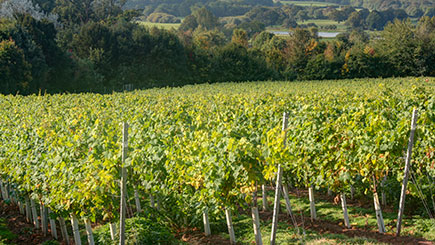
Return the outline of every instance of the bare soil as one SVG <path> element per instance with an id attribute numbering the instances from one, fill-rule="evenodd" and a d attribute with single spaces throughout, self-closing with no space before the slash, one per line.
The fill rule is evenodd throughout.
<path id="1" fill-rule="evenodd" d="M 27 223 L 25 215 L 20 214 L 18 207 L 14 205 L 5 203 L 4 201 L 0 201 L 0 216 L 6 219 L 8 228 L 11 232 L 17 235 L 16 239 L 12 241 L 13 244 L 22 245 L 37 244 L 41 244 L 46 241 L 53 240 L 53 239 L 50 235 L 44 236 L 41 230 L 35 228 L 33 224 Z M 50 229 L 47 233 L 50 234 Z"/>

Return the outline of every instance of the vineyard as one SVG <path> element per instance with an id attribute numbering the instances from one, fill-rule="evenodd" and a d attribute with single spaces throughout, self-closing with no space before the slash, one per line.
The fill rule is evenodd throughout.
<path id="1" fill-rule="evenodd" d="M 112 238 L 116 244 L 123 237 L 123 220 L 127 216 L 147 216 L 151 207 L 153 217 L 162 213 L 175 225 L 199 227 L 206 235 L 213 234 L 209 221 L 224 217 L 231 243 L 238 241 L 236 224 L 231 221 L 242 210 L 252 217 L 251 225 L 252 238 L 257 244 L 286 242 L 274 239 L 281 200 L 298 240 L 303 238 L 305 232 L 297 217 L 304 214 L 296 210 L 288 197 L 290 188 L 309 192 L 309 219 L 318 220 L 315 193 L 334 193 L 339 196 L 343 212 L 343 227 L 352 227 L 352 213 L 347 214 L 346 197 L 367 197 L 376 211 L 378 233 L 396 233 L 396 229 L 385 228 L 381 208 L 388 203 L 395 211 L 399 206 L 413 112 L 415 108 L 416 128 L 412 151 L 406 201 L 413 204 L 405 204 L 405 213 L 418 214 L 432 222 L 435 214 L 435 78 L 396 78 L 391 79 L 349 80 L 338 81 L 229 83 L 146 90 L 105 95 L 87 93 L 82 94 L 16 96 L 0 96 L 0 173 L 2 198 L 18 205 L 29 221 L 46 233 L 50 231 L 61 240 L 73 235 L 75 243 L 80 245 L 79 227 L 85 227 L 88 244 L 98 243 L 91 233 L 96 224 L 110 224 Z M 258 209 L 274 210 L 271 235 L 263 238 Z M 264 202 L 266 195 L 273 203 Z M 73 228 L 67 228 L 69 220 Z"/>

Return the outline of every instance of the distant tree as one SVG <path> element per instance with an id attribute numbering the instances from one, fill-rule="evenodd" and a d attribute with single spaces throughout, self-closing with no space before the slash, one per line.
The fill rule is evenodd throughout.
<path id="1" fill-rule="evenodd" d="M 194 32 L 193 41 L 196 47 L 204 50 L 207 51 L 215 47 L 223 46 L 226 42 L 225 34 L 220 31 L 216 30 L 206 31 L 208 30 L 203 30 L 200 28 Z"/>
<path id="2" fill-rule="evenodd" d="M 299 10 L 295 17 L 295 19 L 303 22 L 304 21 L 309 19 L 309 18 L 306 11 L 305 10 L 301 10 L 300 12 Z"/>
<path id="3" fill-rule="evenodd" d="M 435 76 L 435 17 L 431 18 L 427 16 L 423 16 L 419 21 L 416 28 L 415 32 L 418 50 L 421 56 L 421 64 L 424 68 L 424 75 Z"/>
<path id="4" fill-rule="evenodd" d="M 313 14 L 313 18 L 316 19 L 326 19 L 326 17 L 323 13 L 323 9 L 319 8 L 319 9 L 314 10 Z"/>
<path id="5" fill-rule="evenodd" d="M 252 42 L 252 46 L 255 48 L 261 49 L 265 46 L 263 45 L 267 45 L 271 39 L 275 36 L 274 34 L 267 31 L 263 31 L 256 36 Z"/>
<path id="6" fill-rule="evenodd" d="M 81 25 L 85 24 L 93 19 L 94 11 L 93 4 L 93 0 L 56 0 L 56 6 L 53 10 L 59 17 L 60 21 L 65 25 L 69 26 L 75 24 Z"/>
<path id="7" fill-rule="evenodd" d="M 93 0 L 92 2 L 92 6 L 94 14 L 95 14 L 96 20 L 103 20 L 109 18 L 115 17 L 119 15 L 123 12 L 122 8 L 127 0 Z"/>
<path id="8" fill-rule="evenodd" d="M 372 11 L 367 17 L 366 21 L 367 27 L 371 30 L 382 30 L 384 26 L 385 21 L 384 20 L 380 13 L 376 11 Z"/>
<path id="9" fill-rule="evenodd" d="M 424 55 L 420 52 L 414 31 L 414 28 L 410 21 L 401 21 L 397 20 L 387 25 L 381 34 L 381 38 L 376 41 L 376 49 L 384 58 L 390 62 L 392 71 L 394 69 L 394 74 L 403 76 L 410 75 L 416 76 L 425 74 L 425 67 L 421 64 L 424 63 Z"/>
<path id="10" fill-rule="evenodd" d="M 290 18 L 286 18 L 283 22 L 282 26 L 285 28 L 296 28 L 298 25 L 296 21 L 297 20 L 293 20 L 295 19 L 288 17 Z"/>
<path id="11" fill-rule="evenodd" d="M 265 30 L 265 26 L 263 23 L 256 21 L 251 21 L 247 22 L 244 22 L 239 25 L 238 24 L 238 28 L 242 29 L 246 31 L 248 35 L 248 37 L 251 37 L 258 33 L 259 33 Z"/>
<path id="12" fill-rule="evenodd" d="M 356 10 L 356 9 L 351 6 L 347 6 L 345 7 L 340 11 L 344 12 L 344 15 L 348 18 L 350 15 L 351 14 L 357 11 Z"/>
<path id="13" fill-rule="evenodd" d="M 194 11 L 192 14 L 196 19 L 196 21 L 198 24 L 198 25 L 207 30 L 212 30 L 220 26 L 219 25 L 218 19 L 214 14 L 204 7 L 203 7 Z"/>
<path id="14" fill-rule="evenodd" d="M 329 15 L 328 15 L 330 19 L 335 21 L 340 22 L 344 21 L 348 18 L 347 17 L 344 11 L 342 11 L 334 9 Z"/>
<path id="15" fill-rule="evenodd" d="M 23 93 L 27 93 L 29 88 L 29 84 L 32 79 L 31 75 L 30 64 L 25 60 L 24 53 L 18 46 L 16 46 L 14 40 L 4 40 L 0 42 L 0 93 L 16 93 L 18 92 Z"/>
<path id="16" fill-rule="evenodd" d="M 364 8 L 359 11 L 358 12 L 360 15 L 362 19 L 363 17 L 364 21 L 368 16 L 370 13 L 370 11 L 368 9 Z"/>
<path id="17" fill-rule="evenodd" d="M 47 14 L 42 10 L 38 4 L 35 5 L 31 0 L 5 0 L 0 3 L 0 18 L 4 18 L 15 19 L 19 18 L 24 15 L 29 15 L 33 18 L 37 20 L 47 19 L 55 23 L 57 19 L 57 15 L 53 14 Z"/>
<path id="18" fill-rule="evenodd" d="M 149 22 L 158 23 L 180 23 L 180 19 L 179 19 L 173 15 L 162 13 L 154 12 L 147 17 L 147 19 Z"/>
<path id="19" fill-rule="evenodd" d="M 179 30 L 183 31 L 194 30 L 198 27 L 199 24 L 198 23 L 195 16 L 191 15 L 189 15 L 183 20 L 179 28 Z"/>
<path id="20" fill-rule="evenodd" d="M 345 56 L 345 62 L 342 68 L 342 75 L 347 78 L 377 77 L 382 77 L 389 76 L 391 71 L 388 67 L 389 64 L 387 60 L 384 59 L 376 53 L 375 49 L 369 46 L 365 46 L 364 44 L 354 45 L 350 50 L 348 50 Z"/>
<path id="21" fill-rule="evenodd" d="M 433 8 L 427 8 L 424 14 L 426 16 L 430 17 L 434 17 L 435 15 L 435 7 L 431 7 Z"/>
<path id="22" fill-rule="evenodd" d="M 220 27 L 220 25 L 217 17 L 213 15 L 214 14 L 204 7 L 197 9 L 193 11 L 193 13 L 185 18 L 182 22 L 180 27 L 179 28 L 181 31 L 194 30 L 199 27 L 205 30 L 212 30 Z"/>
<path id="23" fill-rule="evenodd" d="M 246 48 L 248 48 L 248 35 L 246 31 L 242 29 L 235 29 L 233 32 L 232 39 L 232 43 L 233 43 L 237 44 Z"/>
<path id="24" fill-rule="evenodd" d="M 347 25 L 352 28 L 363 28 L 364 24 L 364 20 L 361 14 L 360 13 L 355 11 L 356 12 L 352 12 L 349 17 L 346 21 L 346 25 Z"/>
<path id="25" fill-rule="evenodd" d="M 212 65 L 213 70 L 210 72 L 213 74 L 212 81 L 242 81 L 265 80 L 272 78 L 274 76 L 273 71 L 268 68 L 266 62 L 263 57 L 255 54 L 255 52 L 249 51 L 244 47 L 234 43 L 231 43 L 220 49 L 218 49 L 213 58 Z"/>
<path id="26" fill-rule="evenodd" d="M 287 59 L 290 64 L 292 70 L 297 74 L 302 74 L 305 67 L 307 63 L 311 56 L 313 56 L 316 52 L 316 48 L 318 47 L 317 36 L 314 36 L 312 32 L 305 29 L 297 28 L 292 31 L 287 41 L 286 49 L 284 51 L 285 55 Z"/>

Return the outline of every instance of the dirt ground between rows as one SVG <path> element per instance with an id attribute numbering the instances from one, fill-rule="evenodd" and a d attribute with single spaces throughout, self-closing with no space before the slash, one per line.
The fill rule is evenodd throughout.
<path id="1" fill-rule="evenodd" d="M 321 220 L 311 221 L 309 217 L 304 217 L 303 221 L 299 215 L 296 215 L 296 219 L 300 228 L 303 224 L 306 229 L 314 230 L 321 234 L 343 234 L 349 237 L 366 237 L 380 242 L 392 244 L 433 244 L 433 242 L 420 238 L 405 236 L 397 237 L 392 234 L 380 234 L 378 232 L 355 228 L 347 229 L 343 225 L 329 221 Z M 18 207 L 0 201 L 0 215 L 7 220 L 7 224 L 10 231 L 17 235 L 17 238 L 12 242 L 18 245 L 39 244 L 53 239 L 50 235 L 44 236 L 40 229 L 35 229 L 33 225 L 26 222 L 25 216 L 19 213 Z M 204 233 L 196 229 L 189 229 L 178 232 L 177 238 L 192 245 L 207 244 L 229 244 L 229 240 L 225 239 L 218 235 L 205 236 Z M 271 222 L 273 211 L 260 211 L 260 218 L 264 221 Z M 282 222 L 286 222 L 291 225 L 291 220 L 286 213 L 281 213 L 278 219 Z M 329 196 L 323 195 L 321 199 L 334 199 Z M 359 206 L 358 203 L 351 203 L 351 205 Z M 306 193 L 297 193 L 302 196 Z M 291 194 L 296 195 L 296 193 Z"/>

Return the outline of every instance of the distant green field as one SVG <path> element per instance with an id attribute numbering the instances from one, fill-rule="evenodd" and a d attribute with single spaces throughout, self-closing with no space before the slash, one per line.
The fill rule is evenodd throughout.
<path id="1" fill-rule="evenodd" d="M 303 21 L 298 21 L 298 24 L 307 24 L 312 23 L 316 24 L 319 28 L 320 29 L 324 29 L 325 26 L 330 25 L 336 25 L 337 27 L 337 29 L 332 31 L 344 31 L 346 30 L 346 26 L 344 22 L 342 22 L 338 23 L 337 21 L 326 19 L 318 20 L 320 19 L 312 19 L 301 22 Z"/>
<path id="2" fill-rule="evenodd" d="M 323 2 L 313 1 L 279 1 L 283 4 L 290 4 L 302 6 L 315 6 L 319 7 L 334 6 L 338 6 L 338 4 L 334 3 Z"/>
<path id="3" fill-rule="evenodd" d="M 319 29 L 319 31 L 328 32 L 342 32 L 346 31 L 346 26 L 344 22 L 337 23 L 339 22 L 327 19 L 325 20 L 313 19 L 309 19 L 311 20 L 301 21 L 296 22 L 300 25 L 306 25 L 310 23 L 313 23 L 317 25 Z M 269 31 L 288 31 L 288 28 L 283 28 L 283 27 L 279 25 L 274 25 L 276 26 L 268 26 L 266 29 Z M 328 25 L 336 25 L 338 29 L 332 30 L 327 30 L 323 28 L 326 26 Z"/>
<path id="4" fill-rule="evenodd" d="M 178 23 L 155 23 L 143 21 L 138 21 L 138 23 L 147 27 L 156 27 L 164 29 L 170 29 L 175 28 L 173 29 L 178 29 L 178 27 L 182 24 Z"/>

